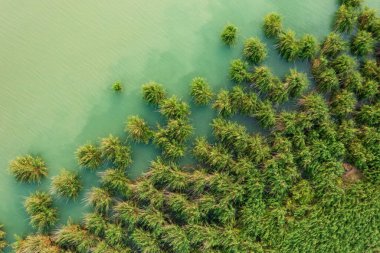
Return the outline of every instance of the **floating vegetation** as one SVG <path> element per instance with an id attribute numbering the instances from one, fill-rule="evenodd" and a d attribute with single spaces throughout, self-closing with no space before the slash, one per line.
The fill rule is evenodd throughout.
<path id="1" fill-rule="evenodd" d="M 351 42 L 347 43 L 348 36 L 333 32 L 327 35 L 321 44 L 310 34 L 301 35 L 299 40 L 291 29 L 284 32 L 280 15 L 272 13 L 265 16 L 263 29 L 266 36 L 275 39 L 279 54 L 288 61 L 305 60 L 304 64 L 310 64 L 310 75 L 293 67 L 282 77 L 276 76 L 268 66 L 260 65 L 267 55 L 266 44 L 251 36 L 244 42 L 242 59 L 231 60 L 229 71 L 232 87 L 224 88 L 214 94 L 205 78 L 195 77 L 190 84 L 189 92 L 195 105 L 208 105 L 215 110 L 217 115 L 211 122 L 212 137 L 194 136 L 190 104 L 174 95 L 169 95 L 162 85 L 152 82 L 142 85 L 142 97 L 161 117 L 158 123 L 152 126 L 139 116 L 130 116 L 125 124 L 127 139 L 137 143 L 156 146 L 161 153 L 151 162 L 149 171 L 135 181 L 128 179 L 126 171 L 134 155 L 124 138 L 111 135 L 100 140 L 99 146 L 90 144 L 79 147 L 76 153 L 79 166 L 91 169 L 104 169 L 98 173 L 100 184 L 88 190 L 85 200 L 92 210 L 84 216 L 83 222 L 76 224 L 71 221 L 53 231 L 48 230 L 57 223 L 57 211 L 49 194 L 37 191 L 26 199 L 25 207 L 31 218 L 31 225 L 41 232 L 18 239 L 12 246 L 17 253 L 43 252 L 117 253 L 138 252 L 170 253 L 217 252 L 374 252 L 380 248 L 378 232 L 380 201 L 380 106 L 379 97 L 380 66 L 374 59 L 378 17 L 371 9 L 361 7 L 362 0 L 342 0 L 336 15 L 335 31 L 345 33 L 353 33 Z M 28 156 L 16 158 L 9 167 L 19 181 L 34 182 L 46 175 L 46 166 L 40 158 Z M 76 198 L 80 189 L 78 173 L 63 171 L 52 179 L 52 192 L 60 197 Z M 220 37 L 228 46 L 236 43 L 237 27 L 228 24 Z M 249 126 L 256 122 L 260 132 L 252 132 Z M 236 122 L 235 115 L 244 120 Z M 0 232 L 0 249 L 3 236 Z"/>
<path id="2" fill-rule="evenodd" d="M 116 92 L 121 92 L 123 90 L 123 86 L 122 86 L 121 82 L 116 82 L 112 85 L 112 89 Z"/>

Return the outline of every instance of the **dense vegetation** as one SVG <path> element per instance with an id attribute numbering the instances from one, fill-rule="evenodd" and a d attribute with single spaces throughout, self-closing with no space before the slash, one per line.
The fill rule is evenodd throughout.
<path id="1" fill-rule="evenodd" d="M 25 207 L 36 233 L 17 240 L 12 249 L 19 253 L 92 252 L 96 253 L 137 252 L 153 253 L 222 252 L 375 252 L 380 249 L 380 102 L 380 65 L 373 58 L 376 44 L 379 40 L 379 19 L 374 10 L 362 6 L 361 0 L 342 0 L 335 17 L 334 31 L 319 43 L 312 35 L 306 34 L 299 39 L 293 31 L 283 29 L 281 16 L 273 12 L 265 17 L 263 27 L 266 37 L 273 39 L 280 55 L 288 61 L 305 60 L 310 65 L 313 82 L 304 73 L 293 68 L 282 78 L 276 77 L 267 66 L 259 65 L 267 55 L 266 45 L 255 37 L 245 40 L 242 58 L 231 61 L 229 74 L 234 86 L 230 89 L 223 89 L 214 94 L 205 78 L 195 77 L 190 84 L 190 93 L 196 106 L 210 105 L 218 114 L 211 124 L 213 138 L 199 136 L 192 139 L 193 129 L 190 119 L 191 110 L 190 105 L 178 97 L 169 95 L 162 85 L 152 82 L 142 85 L 142 97 L 164 120 L 155 127 L 139 116 L 128 117 L 125 126 L 127 140 L 111 135 L 101 139 L 98 143 L 86 144 L 78 148 L 76 153 L 79 166 L 93 170 L 108 167 L 99 173 L 100 185 L 87 191 L 85 201 L 92 209 L 79 225 L 70 221 L 53 231 L 49 230 L 56 222 L 58 213 L 53 204 L 52 196 L 45 192 L 32 193 L 25 201 Z M 150 171 L 135 181 L 129 180 L 124 173 L 132 162 L 133 154 L 128 141 L 155 145 L 162 154 L 151 162 Z M 48 173 L 45 164 L 39 157 L 25 156 L 11 162 L 10 169 L 19 181 L 37 182 Z M 81 188 L 78 174 L 65 170 L 53 178 L 51 192 L 58 197 L 76 198 Z M 231 119 L 236 114 L 259 123 L 263 131 L 259 133 L 251 133 L 245 126 Z M 228 25 L 221 34 L 222 39 L 228 46 L 236 43 L 236 27 Z M 192 165 L 181 165 L 183 156 L 190 156 L 195 160 Z M 288 101 L 297 103 L 296 109 L 288 110 L 283 109 Z"/>

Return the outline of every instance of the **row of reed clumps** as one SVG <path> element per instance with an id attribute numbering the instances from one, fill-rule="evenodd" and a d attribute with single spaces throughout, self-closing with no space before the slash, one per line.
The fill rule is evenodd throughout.
<path id="1" fill-rule="evenodd" d="M 76 154 L 80 167 L 96 170 L 107 164 L 109 168 L 99 172 L 100 186 L 89 189 L 85 200 L 92 208 L 79 225 L 70 221 L 65 225 L 51 231 L 59 216 L 51 195 L 75 199 L 82 188 L 79 175 L 66 169 L 53 178 L 50 192 L 35 192 L 25 200 L 25 207 L 36 233 L 19 239 L 12 247 L 18 253 L 40 252 L 51 253 L 59 252 L 102 253 L 144 252 L 149 253 L 232 252 L 369 252 L 380 248 L 379 224 L 380 220 L 380 90 L 380 66 L 375 60 L 375 48 L 380 39 L 380 19 L 374 10 L 363 6 L 361 0 L 341 0 L 341 5 L 336 13 L 334 29 L 320 44 L 310 33 L 298 38 L 294 32 L 283 28 L 281 16 L 273 12 L 265 17 L 263 27 L 265 35 L 273 40 L 280 55 L 287 61 L 302 61 L 310 66 L 312 78 L 294 68 L 281 78 L 274 75 L 268 66 L 262 65 L 267 55 L 267 47 L 259 38 L 251 37 L 244 42 L 243 57 L 232 61 L 229 72 L 234 87 L 214 92 L 204 77 L 194 78 L 189 87 L 195 106 L 211 106 L 218 114 L 211 124 L 213 138 L 197 137 L 192 141 L 193 127 L 189 117 L 191 113 L 189 104 L 176 96 L 170 96 L 162 85 L 152 82 L 142 85 L 143 97 L 152 108 L 160 113 L 165 124 L 154 126 L 139 116 L 129 116 L 125 126 L 127 140 L 111 135 L 102 139 L 97 143 L 86 144 L 78 148 Z M 129 180 L 124 173 L 132 162 L 133 155 L 128 141 L 155 145 L 162 153 L 151 164 L 149 172 L 135 181 Z M 37 182 L 48 173 L 42 158 L 27 155 L 11 161 L 10 168 L 18 181 Z M 222 31 L 221 38 L 230 47 L 237 43 L 238 28 L 231 24 Z M 233 120 L 233 115 L 242 115 L 250 122 L 257 121 L 264 130 L 260 133 L 250 133 L 244 125 Z M 190 166 L 180 166 L 181 158 L 191 156 L 196 161 Z M 289 101 L 298 101 L 295 109 L 285 110 L 283 104 Z"/>

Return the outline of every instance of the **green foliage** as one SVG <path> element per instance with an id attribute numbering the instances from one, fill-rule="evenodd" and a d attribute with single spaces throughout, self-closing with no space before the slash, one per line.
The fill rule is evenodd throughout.
<path id="1" fill-rule="evenodd" d="M 255 64 L 259 64 L 266 58 L 267 54 L 267 50 L 265 44 L 262 42 L 257 38 L 252 37 L 245 40 L 243 51 L 243 55 L 248 62 Z"/>
<path id="2" fill-rule="evenodd" d="M 322 44 L 321 49 L 321 53 L 326 56 L 334 58 L 335 57 L 347 49 L 347 44 L 342 37 L 338 34 L 334 32 L 331 32 L 325 39 Z"/>
<path id="3" fill-rule="evenodd" d="M 79 193 L 82 188 L 82 185 L 78 173 L 64 169 L 56 176 L 52 177 L 51 188 L 51 192 L 61 197 L 69 198 L 71 199 L 75 199 L 78 197 Z"/>
<path id="4" fill-rule="evenodd" d="M 236 43 L 237 32 L 238 30 L 236 26 L 232 24 L 229 24 L 225 26 L 220 36 L 222 40 L 226 45 L 231 46 Z"/>
<path id="5" fill-rule="evenodd" d="M 288 31 L 281 33 L 278 37 L 277 45 L 276 46 L 281 56 L 288 61 L 293 61 L 297 58 L 300 53 L 300 49 L 298 41 L 297 41 L 295 32 L 291 30 L 288 30 Z"/>
<path id="6" fill-rule="evenodd" d="M 77 149 L 76 154 L 77 159 L 80 166 L 85 167 L 91 169 L 96 169 L 100 166 L 102 162 L 101 158 L 102 154 L 98 147 L 95 146 L 91 144 L 87 144 L 82 146 Z"/>
<path id="7" fill-rule="evenodd" d="M 337 11 L 336 13 L 335 20 L 335 29 L 340 32 L 346 32 L 348 33 L 352 31 L 355 25 L 357 18 L 355 11 L 352 7 L 345 5 L 341 5 Z"/>
<path id="8" fill-rule="evenodd" d="M 57 209 L 53 207 L 53 203 L 52 198 L 48 193 L 42 192 L 35 192 L 25 199 L 24 206 L 27 212 L 30 217 L 30 224 L 36 228 L 40 231 L 44 231 L 54 226 L 57 221 Z"/>
<path id="9" fill-rule="evenodd" d="M 161 102 L 166 96 L 166 92 L 162 85 L 155 82 L 149 82 L 143 85 L 142 86 L 142 91 L 144 100 L 151 104 L 155 105 L 159 105 Z"/>
<path id="10" fill-rule="evenodd" d="M 282 31 L 282 21 L 281 16 L 276 13 L 271 13 L 267 15 L 266 15 L 264 19 L 264 25 L 263 27 L 265 35 L 269 38 L 277 37 Z"/>
<path id="11" fill-rule="evenodd" d="M 360 83 L 359 87 L 357 87 L 357 90 L 359 98 L 364 99 L 368 99 L 373 100 L 378 93 L 379 95 L 379 83 L 374 80 L 368 79 Z"/>
<path id="12" fill-rule="evenodd" d="M 20 156 L 10 162 L 9 167 L 10 172 L 14 175 L 17 181 L 24 182 L 40 182 L 43 177 L 47 176 L 47 168 L 44 161 L 39 156 L 24 155 L 26 156 Z"/>
<path id="13" fill-rule="evenodd" d="M 111 207 L 113 202 L 112 196 L 111 195 L 106 189 L 97 187 L 92 187 L 90 191 L 87 194 L 85 199 L 86 203 L 92 206 L 95 210 L 96 211 L 102 213 L 107 213 Z"/>
<path id="14" fill-rule="evenodd" d="M 116 82 L 112 85 L 112 89 L 116 92 L 121 92 L 123 90 L 123 86 L 122 86 L 121 82 Z"/>
<path id="15" fill-rule="evenodd" d="M 212 106 L 213 108 L 217 110 L 220 115 L 226 117 L 231 116 L 234 112 L 232 105 L 231 99 L 227 90 L 221 90 L 217 95 L 217 96 Z"/>
<path id="16" fill-rule="evenodd" d="M 327 92 L 335 90 L 339 88 L 339 80 L 334 69 L 330 68 L 326 68 L 326 69 L 322 71 L 314 76 L 317 84 L 318 89 L 319 89 L 323 92 Z"/>
<path id="17" fill-rule="evenodd" d="M 269 128 L 275 125 L 275 113 L 274 109 L 269 101 L 262 101 L 258 106 L 258 108 L 254 115 L 258 120 L 261 125 L 265 128 Z"/>
<path id="18" fill-rule="evenodd" d="M 230 76 L 231 80 L 237 83 L 241 83 L 247 80 L 248 76 L 247 65 L 246 63 L 239 59 L 236 59 L 232 61 L 230 65 Z"/>
<path id="19" fill-rule="evenodd" d="M 377 10 L 366 7 L 360 12 L 358 19 L 358 26 L 360 30 L 364 30 L 371 33 L 374 38 L 379 39 L 380 37 L 380 30 L 379 32 L 380 24 L 380 18 L 376 15 L 376 11 Z"/>
<path id="20" fill-rule="evenodd" d="M 140 143 L 141 142 L 147 144 L 148 144 L 153 134 L 152 131 L 148 125 L 148 123 L 142 118 L 138 116 L 130 116 L 127 121 L 125 128 L 125 133 L 126 131 L 133 141 Z"/>
<path id="21" fill-rule="evenodd" d="M 273 83 L 274 77 L 271 71 L 268 67 L 264 66 L 260 66 L 260 67 L 255 68 L 254 72 L 252 75 L 253 86 L 256 88 L 259 94 L 266 94 L 270 92 L 273 87 Z"/>
<path id="22" fill-rule="evenodd" d="M 318 45 L 317 41 L 315 37 L 309 34 L 305 34 L 301 39 L 299 42 L 299 49 L 298 54 L 299 58 L 304 59 L 312 59 L 316 54 L 318 50 Z"/>
<path id="23" fill-rule="evenodd" d="M 309 85 L 309 81 L 305 73 L 298 72 L 296 69 L 290 69 L 290 71 L 285 77 L 285 86 L 287 87 L 289 95 L 292 97 L 297 97 L 301 95 L 306 89 Z"/>
<path id="24" fill-rule="evenodd" d="M 356 7 L 360 7 L 363 1 L 364 0 L 340 0 L 340 4 L 343 4 L 347 6 Z"/>
<path id="25" fill-rule="evenodd" d="M 100 173 L 100 181 L 103 188 L 107 190 L 107 192 L 109 192 L 115 194 L 119 194 L 122 196 L 127 197 L 131 195 L 132 194 L 132 190 L 130 188 L 130 182 L 128 178 L 126 176 L 124 170 L 108 169 Z"/>
<path id="26" fill-rule="evenodd" d="M 6 234 L 3 229 L 3 225 L 0 224 L 0 251 L 1 253 L 6 246 L 7 248 L 7 243 L 5 239 Z"/>
<path id="27" fill-rule="evenodd" d="M 375 40 L 373 38 L 371 33 L 364 31 L 360 30 L 362 31 L 358 31 L 356 35 L 352 38 L 351 43 L 351 52 L 356 55 L 359 56 L 365 56 L 369 54 L 373 53 Z"/>
<path id="28" fill-rule="evenodd" d="M 49 253 L 60 253 L 61 251 L 59 247 L 55 245 L 51 238 L 52 237 L 50 237 L 46 235 L 34 234 L 36 235 L 28 235 L 25 239 L 17 237 L 17 241 L 12 245 L 12 247 L 15 253 L 30 253 L 34 252 Z"/>
<path id="29" fill-rule="evenodd" d="M 361 72 L 364 77 L 368 79 L 376 80 L 376 81 L 380 82 L 380 68 L 374 60 L 366 60 L 362 66 L 361 68 Z"/>
<path id="30" fill-rule="evenodd" d="M 357 102 L 354 93 L 351 92 L 346 90 L 341 90 L 333 96 L 331 104 L 332 109 L 332 113 L 338 117 L 344 117 L 353 112 L 355 108 L 355 106 Z"/>
<path id="31" fill-rule="evenodd" d="M 210 86 L 205 79 L 200 77 L 197 77 L 192 80 L 190 87 L 191 85 L 191 95 L 193 98 L 194 102 L 198 105 L 204 105 L 208 104 L 211 100 L 213 96 L 212 90 L 211 90 Z"/>
<path id="32" fill-rule="evenodd" d="M 63 226 L 54 232 L 53 237 L 54 242 L 62 248 L 65 249 L 80 253 L 85 253 L 89 252 L 91 248 L 93 248 L 96 244 L 97 240 L 84 229 L 80 226 L 69 222 L 68 224 Z"/>
<path id="33" fill-rule="evenodd" d="M 357 63 L 356 63 L 355 59 L 348 55 L 344 54 L 343 54 L 339 56 L 331 62 L 331 66 L 334 70 L 337 75 L 341 79 L 348 76 L 349 75 L 353 72 L 354 72 L 357 67 Z"/>
<path id="34" fill-rule="evenodd" d="M 357 120 L 360 122 L 358 123 L 364 124 L 370 126 L 380 126 L 380 104 L 379 102 L 373 105 L 364 105 L 361 107 L 359 113 L 358 111 Z"/>
<path id="35" fill-rule="evenodd" d="M 181 119 L 185 118 L 190 115 L 190 109 L 188 104 L 182 101 L 178 98 L 176 96 L 172 96 L 172 97 L 164 99 L 161 103 L 159 107 L 159 110 L 161 114 L 170 119 L 172 118 L 175 119 Z"/>

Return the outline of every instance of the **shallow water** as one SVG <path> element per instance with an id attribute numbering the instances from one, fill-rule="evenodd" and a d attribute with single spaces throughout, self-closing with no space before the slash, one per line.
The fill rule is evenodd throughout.
<path id="1" fill-rule="evenodd" d="M 0 0 L 0 88 L 0 223 L 4 223 L 10 241 L 15 233 L 21 235 L 31 230 L 22 203 L 25 196 L 37 189 L 48 189 L 50 181 L 46 179 L 39 186 L 16 183 L 7 170 L 9 161 L 18 155 L 29 153 L 41 155 L 47 162 L 50 177 L 58 173 L 61 168 L 78 169 L 74 156 L 75 147 L 83 143 L 97 141 L 99 137 L 113 133 L 124 138 L 123 125 L 128 115 L 141 114 L 153 124 L 159 117 L 141 99 L 140 84 L 153 80 L 164 83 L 169 92 L 188 100 L 188 84 L 194 76 L 204 76 L 215 89 L 231 86 L 228 80 L 228 65 L 231 60 L 240 56 L 243 40 L 250 36 L 258 36 L 268 43 L 269 56 L 265 64 L 271 66 L 276 74 L 283 76 L 291 66 L 306 71 L 306 63 L 284 63 L 273 49 L 273 41 L 264 40 L 261 28 L 263 18 L 268 12 L 277 11 L 284 17 L 284 25 L 295 30 L 299 35 L 309 31 L 320 39 L 330 31 L 333 14 L 338 6 L 334 0 L 244 0 L 238 1 L 202 0 L 182 1 L 170 0 L 154 1 L 142 0 L 112 1 L 112 5 L 104 1 L 54 1 Z M 156 151 L 143 145 L 134 145 L 134 164 L 127 173 L 133 179 L 146 170 Z M 70 216 L 78 221 L 86 207 L 81 200 L 83 195 L 75 202 L 56 201 L 62 223 Z M 239 29 L 239 44 L 230 50 L 219 41 L 219 33 L 227 22 L 235 23 Z M 194 107 L 192 117 L 197 134 L 209 135 L 209 121 L 213 115 L 210 110 Z M 80 172 L 87 188 L 97 182 L 96 173 Z M 125 85 L 125 91 L 121 94 L 114 94 L 110 88 L 113 82 L 119 80 Z M 371 6 L 380 9 L 380 0 L 366 1 Z"/>

